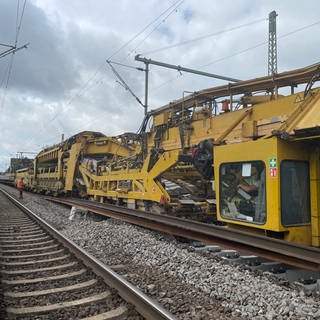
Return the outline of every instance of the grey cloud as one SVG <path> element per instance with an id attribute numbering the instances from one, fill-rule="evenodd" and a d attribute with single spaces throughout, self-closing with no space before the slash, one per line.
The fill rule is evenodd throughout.
<path id="1" fill-rule="evenodd" d="M 129 0 L 105 1 L 51 0 L 47 2 L 40 0 L 28 0 L 18 44 L 30 42 L 29 49 L 20 51 L 15 55 L 12 73 L 0 120 L 1 139 L 0 144 L 0 171 L 9 155 L 24 148 L 37 152 L 44 146 L 59 141 L 62 132 L 67 136 L 83 130 L 95 130 L 110 135 L 137 130 L 143 117 L 143 110 L 126 90 L 116 83 L 116 79 L 108 67 L 104 66 L 96 73 L 97 68 L 113 53 L 174 2 L 172 1 L 133 1 Z M 134 61 L 134 54 L 149 51 L 203 35 L 267 17 L 271 9 L 278 12 L 278 35 L 317 21 L 320 3 L 314 0 L 303 3 L 297 0 L 271 1 L 221 1 L 204 0 L 200 6 L 198 0 L 186 0 L 181 7 L 163 22 L 160 28 L 141 43 L 152 27 L 112 58 L 130 65 L 144 66 Z M 226 57 L 256 44 L 267 40 L 267 21 L 260 24 L 183 46 L 159 52 L 146 56 L 153 59 L 195 68 L 215 60 Z M 151 66 L 149 100 L 150 107 L 154 109 L 181 97 L 185 89 L 193 91 L 225 83 L 214 79 L 193 76 Z M 278 71 L 284 71 L 314 63 L 318 58 L 319 39 L 316 35 L 319 31 L 319 26 L 278 41 Z M 201 69 L 210 72 L 245 79 L 265 75 L 267 71 L 267 45 L 212 64 Z M 15 35 L 16 1 L 2 0 L 0 6 L 0 42 L 13 42 Z M 144 73 L 117 66 L 118 70 L 132 89 L 143 102 L 144 96 Z M 8 64 L 9 58 L 0 60 L 0 82 Z M 140 43 L 138 50 L 128 55 Z M 94 79 L 85 85 L 94 74 Z"/>
<path id="2" fill-rule="evenodd" d="M 69 50 L 68 43 L 63 41 L 64 33 L 62 29 L 57 25 L 53 26 L 48 19 L 43 10 L 33 5 L 33 2 L 28 2 L 25 11 L 19 39 L 19 44 L 30 43 L 28 49 L 20 50 L 15 56 L 12 74 L 10 81 L 10 88 L 19 91 L 19 93 L 31 93 L 48 98 L 55 98 L 62 97 L 73 87 L 77 84 L 77 70 L 72 58 L 69 54 Z M 14 30 L 13 21 L 15 21 L 9 13 L 15 12 L 16 2 L 10 1 L 4 1 L 1 6 L 0 15 L 0 30 L 4 30 L 8 25 L 12 26 L 10 34 Z M 9 32 L 4 38 L 7 41 L 14 36 L 8 37 Z M 3 65 L 8 59 L 0 61 Z M 0 38 L 4 37 L 0 33 Z"/>

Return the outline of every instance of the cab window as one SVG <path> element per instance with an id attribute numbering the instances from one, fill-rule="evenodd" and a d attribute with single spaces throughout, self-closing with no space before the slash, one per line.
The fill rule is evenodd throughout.
<path id="1" fill-rule="evenodd" d="M 310 187 L 309 166 L 308 162 L 302 161 L 296 161 L 286 160 L 281 162 L 280 171 L 281 204 L 281 210 L 282 224 L 286 226 L 308 224 L 311 218 L 310 209 Z"/>
<path id="2" fill-rule="evenodd" d="M 220 213 L 223 218 L 261 224 L 265 223 L 266 219 L 266 182 L 265 166 L 262 161 L 253 161 L 251 162 L 225 163 L 220 166 Z"/>

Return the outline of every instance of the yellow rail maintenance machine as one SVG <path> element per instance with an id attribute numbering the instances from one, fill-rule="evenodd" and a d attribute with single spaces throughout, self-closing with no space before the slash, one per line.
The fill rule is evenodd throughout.
<path id="1" fill-rule="evenodd" d="M 107 137 L 97 132 L 83 132 L 39 153 L 34 162 L 32 189 L 42 192 L 76 194 L 102 202 L 109 202 L 147 211 L 195 216 L 201 219 L 220 221 L 229 227 L 241 229 L 295 242 L 320 247 L 320 90 L 312 87 L 320 76 L 320 63 L 301 69 L 202 90 L 148 113 L 137 134 L 128 133 L 117 137 Z M 147 131 L 148 123 L 152 123 L 151 129 Z"/>

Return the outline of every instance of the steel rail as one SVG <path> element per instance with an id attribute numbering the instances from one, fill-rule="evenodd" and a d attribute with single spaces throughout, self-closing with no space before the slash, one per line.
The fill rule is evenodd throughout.
<path id="1" fill-rule="evenodd" d="M 45 197 L 45 199 L 55 202 L 84 209 L 98 214 L 144 227 L 203 242 L 209 244 L 215 244 L 242 252 L 256 255 L 268 259 L 277 261 L 297 267 L 317 272 L 320 272 L 320 249 L 276 239 L 219 226 L 202 223 L 165 215 L 162 215 L 130 209 L 113 205 L 96 203 L 90 201 L 75 199 L 65 199 L 50 197 Z"/>
<path id="2" fill-rule="evenodd" d="M 126 280 L 93 256 L 88 253 L 72 241 L 68 239 L 56 229 L 51 226 L 44 220 L 38 216 L 1 188 L 0 191 L 13 203 L 24 212 L 33 218 L 56 239 L 66 247 L 71 252 L 77 257 L 80 258 L 85 265 L 93 270 L 98 276 L 102 277 L 108 286 L 115 288 L 120 296 L 126 301 L 132 304 L 141 315 L 147 319 L 154 320 L 173 320 L 177 319 L 159 304 L 150 298 Z"/>

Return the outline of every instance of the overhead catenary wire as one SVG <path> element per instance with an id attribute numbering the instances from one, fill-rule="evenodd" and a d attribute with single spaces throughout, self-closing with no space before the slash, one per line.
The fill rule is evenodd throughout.
<path id="1" fill-rule="evenodd" d="M 152 33 L 159 28 L 160 25 L 165 22 L 168 17 L 173 13 L 177 11 L 178 7 L 184 2 L 184 0 L 180 0 L 175 3 L 176 4 L 172 10 L 163 18 L 161 22 L 156 25 L 136 46 L 136 47 L 129 52 L 126 58 L 128 58 L 132 53 L 136 51 L 136 50 Z M 112 62 L 115 64 L 123 66 L 141 71 L 147 71 L 143 69 L 136 67 L 126 65 L 122 63 L 116 62 Z M 140 104 L 145 108 L 145 113 L 146 111 L 147 106 L 142 104 L 139 98 L 132 92 L 130 88 L 129 87 L 130 92 L 136 99 L 139 103 Z M 107 60 L 111 67 L 111 62 L 112 64 L 111 60 Z M 128 90 L 128 88 L 124 85 L 122 84 L 125 89 Z M 172 7 L 169 7 L 166 11 L 167 11 Z M 158 16 L 161 17 L 161 16 L 162 15 Z"/>
<path id="2" fill-rule="evenodd" d="M 201 67 L 205 67 L 215 63 L 218 62 L 222 61 L 235 56 L 249 51 L 254 49 L 268 44 L 268 41 L 264 41 L 255 45 L 237 52 L 231 55 L 215 60 L 204 65 L 199 66 Z M 313 23 L 299 28 L 289 32 L 281 35 L 276 38 L 280 39 L 285 38 L 291 35 L 301 31 L 312 27 L 316 25 L 320 24 L 320 20 L 318 21 Z"/>
<path id="3" fill-rule="evenodd" d="M 182 1 L 180 0 L 179 0 L 170 6 L 158 16 L 149 23 L 140 31 L 131 38 L 117 49 L 116 51 L 107 58 L 107 60 L 110 60 L 124 48 L 126 47 L 133 41 L 138 37 L 146 30 L 158 20 L 165 14 L 173 7 L 178 3 Z"/>
<path id="4" fill-rule="evenodd" d="M 175 12 L 180 5 L 185 1 L 183 0 L 178 0 L 170 6 L 156 18 L 151 22 L 144 27 L 144 28 L 128 41 L 118 49 L 101 65 L 99 67 L 93 75 L 81 88 L 76 94 L 72 96 L 70 100 L 68 101 L 67 105 L 70 105 L 73 100 L 77 97 L 81 95 L 87 88 L 89 84 L 94 80 L 100 70 L 105 66 L 106 62 L 111 62 L 111 63 L 137 69 L 137 70 L 142 71 L 143 69 L 130 66 L 117 62 L 111 61 L 112 56 L 113 57 L 124 48 L 127 46 L 140 35 L 165 14 L 170 11 L 168 15 L 154 28 L 152 30 L 139 44 L 134 50 L 144 42 L 159 26 L 165 20 L 174 12 Z M 126 84 L 124 85 L 122 81 L 124 81 L 123 78 L 121 82 L 119 79 L 119 83 L 135 97 L 139 104 L 143 105 L 139 98 L 136 96 Z M 59 115 L 59 111 L 49 120 L 49 123 L 54 121 Z M 175 8 L 171 11 L 169 10 Z"/>
<path id="5" fill-rule="evenodd" d="M 87 90 L 90 83 L 95 79 L 98 74 L 102 69 L 106 65 L 107 61 L 104 61 L 95 71 L 92 75 L 74 95 L 69 99 L 66 105 L 67 106 L 71 104 L 75 98 L 79 97 L 80 96 Z M 111 55 L 108 60 L 119 52 L 135 39 L 151 25 L 160 18 L 169 10 L 178 3 L 182 1 L 180 0 L 178 1 L 177 1 L 163 12 L 154 20 L 151 22 L 126 43 L 126 44 L 121 46 L 118 50 Z M 54 121 L 58 118 L 60 112 L 58 109 L 57 111 L 53 117 L 47 122 L 50 123 Z M 140 103 L 139 100 L 136 96 L 137 101 Z"/>
<path id="6" fill-rule="evenodd" d="M 262 19 L 254 20 L 254 21 L 244 24 L 240 25 L 224 30 L 219 31 L 205 35 L 194 38 L 170 45 L 149 51 L 141 53 L 141 55 L 148 55 L 162 51 L 185 45 L 198 41 L 202 40 L 219 35 L 225 33 L 229 32 L 249 26 L 268 20 L 269 19 L 264 18 Z"/>
<path id="7" fill-rule="evenodd" d="M 158 16 L 144 27 L 143 29 L 136 34 L 124 44 L 121 46 L 111 54 L 107 60 L 111 60 L 114 56 L 127 46 L 153 24 L 157 21 L 172 8 L 176 6 L 178 3 L 179 5 L 185 0 L 177 0 Z M 81 87 L 68 101 L 66 105 L 71 105 L 75 98 L 79 97 L 87 90 L 90 83 L 94 80 L 101 70 L 105 67 L 106 63 L 106 61 L 104 61 L 95 71 L 92 75 Z M 49 124 L 50 123 L 56 120 L 60 113 L 59 109 L 54 116 L 49 120 Z"/>
<path id="8" fill-rule="evenodd" d="M 170 15 L 177 11 L 178 7 L 181 6 L 184 1 L 185 0 L 181 0 L 168 14 L 168 15 L 161 20 L 144 38 L 129 52 L 127 56 L 129 56 L 133 53 L 136 52 L 137 48 L 141 46 L 147 38 L 159 28 L 161 24 L 165 22 L 167 18 L 171 16 Z"/>
<path id="9" fill-rule="evenodd" d="M 195 68 L 202 68 L 216 63 L 236 56 L 255 49 L 257 48 L 268 44 L 268 41 L 266 40 L 255 45 L 236 52 L 233 54 L 223 57 L 217 59 L 208 63 L 201 65 Z M 315 22 L 296 29 L 287 33 L 278 36 L 278 39 L 285 38 L 291 35 L 320 24 L 320 20 Z M 183 76 L 184 75 L 180 73 L 177 77 L 172 78 L 153 88 L 151 89 L 154 90 L 154 91 L 166 85 L 175 81 Z"/>
<path id="10" fill-rule="evenodd" d="M 14 48 L 14 46 L 2 43 L 0 43 L 0 46 L 6 46 L 4 47 Z"/>
<path id="11" fill-rule="evenodd" d="M 124 48 L 128 45 L 147 29 L 154 23 L 157 21 L 165 14 L 171 9 L 174 8 L 163 20 L 163 21 L 169 17 L 177 8 L 179 6 L 185 1 L 183 0 L 179 0 L 175 2 L 164 11 L 156 18 L 151 22 L 148 24 L 140 31 L 133 37 L 113 53 L 107 60 L 109 60 L 113 57 Z M 71 105 L 75 98 L 80 97 L 84 92 L 88 90 L 89 84 L 95 79 L 98 74 L 104 67 L 106 63 L 105 60 L 96 70 L 94 73 L 85 83 L 69 100 L 66 105 Z M 153 33 L 162 22 L 156 26 L 139 44 L 140 45 Z M 57 111 L 53 117 L 49 120 L 49 123 L 51 123 L 57 119 L 60 113 L 59 109 Z M 141 102 L 139 98 L 135 96 L 135 97 L 140 104 L 141 104 Z M 120 63 L 111 62 L 115 64 L 119 64 Z"/>
<path id="12" fill-rule="evenodd" d="M 19 23 L 18 21 L 18 17 L 19 7 L 20 1 L 18 0 L 17 13 L 17 27 L 16 32 L 15 47 L 17 44 L 19 35 L 21 28 L 22 20 L 24 15 L 26 4 L 26 0 L 24 0 L 24 4 L 23 5 L 21 14 Z"/>
<path id="13" fill-rule="evenodd" d="M 152 30 L 139 44 L 136 48 L 142 44 L 170 15 L 177 10 L 177 9 L 185 0 L 178 0 L 170 6 L 155 19 L 146 26 L 139 32 L 111 55 L 107 60 L 115 64 L 116 64 L 136 69 L 143 72 L 143 68 L 137 68 L 109 60 L 134 40 L 154 23 L 158 20 L 165 14 L 170 11 L 168 15 L 154 28 Z M 95 78 L 101 69 L 105 66 L 106 62 L 103 62 L 95 72 L 80 89 L 77 93 L 72 96 L 66 105 L 70 105 L 73 100 L 77 97 L 82 96 L 83 92 L 87 90 L 89 85 Z M 131 90 L 127 85 L 124 85 L 121 80 L 117 81 L 127 90 L 133 95 L 140 105 L 144 106 L 141 101 Z M 59 109 L 54 116 L 49 120 L 49 124 L 50 123 L 56 120 L 60 113 Z M 173 8 L 173 10 L 169 10 Z"/>
<path id="14" fill-rule="evenodd" d="M 11 48 L 0 53 L 0 59 L 8 55 L 13 54 L 20 50 L 28 47 L 29 43 L 27 43 L 19 47 L 14 47 L 12 46 Z"/>
<path id="15" fill-rule="evenodd" d="M 9 70 L 10 64 L 8 64 L 4 73 L 5 76 L 4 77 L 3 76 L 0 84 L 0 88 L 2 88 L 6 80 L 6 75 L 8 74 Z"/>
<path id="16" fill-rule="evenodd" d="M 6 81 L 3 81 L 2 84 L 5 82 L 3 95 L 2 99 L 1 106 L 0 110 L 4 109 L 3 108 L 6 95 L 6 89 L 8 88 L 9 80 L 11 75 L 13 63 L 14 57 L 14 53 L 13 53 L 10 58 L 10 60 L 7 73 Z"/>
<path id="17" fill-rule="evenodd" d="M 232 57 L 246 52 L 248 51 L 264 45 L 268 43 L 268 40 L 263 42 L 255 45 L 235 53 L 236 54 L 229 55 L 225 57 L 216 60 L 210 63 L 200 66 L 200 68 L 203 67 L 210 65 L 215 63 Z M 307 26 L 303 27 L 290 32 L 279 37 L 285 37 L 289 35 L 305 29 L 319 23 L 320 21 Z M 120 62 L 110 61 L 111 63 L 115 64 L 129 68 L 136 69 L 141 71 L 143 70 L 142 68 L 138 68 L 133 66 L 121 63 Z M 269 19 L 261 19 L 253 21 L 247 24 L 232 28 L 232 30 L 235 29 L 242 27 L 246 25 L 257 23 L 261 21 L 265 21 Z M 165 85 L 169 82 L 176 80 L 176 78 L 174 78 L 152 89 L 155 90 Z M 228 30 L 222 31 L 222 33 L 224 32 L 231 31 L 229 28 Z M 123 87 L 127 89 L 126 86 L 119 82 Z M 205 36 L 201 37 L 198 37 L 197 39 L 207 37 Z M 196 39 L 193 39 L 189 41 L 191 42 Z"/>
<path id="18" fill-rule="evenodd" d="M 109 63 L 121 66 L 128 68 L 135 69 L 139 71 L 144 71 L 144 69 L 139 67 L 137 67 L 130 65 L 114 61 L 109 60 L 108 63 Z"/>
<path id="19" fill-rule="evenodd" d="M 7 90 L 9 83 L 12 71 L 13 64 L 15 52 L 18 50 L 13 50 L 10 58 L 9 65 L 6 75 L 6 81 L 2 80 L 1 85 L 1 89 L 5 81 L 5 85 L 3 88 L 3 94 L 0 107 L 0 112 L 3 109 L 6 97 Z M 12 46 L 12 49 L 17 49 L 17 45 L 20 31 L 25 10 L 26 4 L 26 0 L 24 0 L 24 5 L 23 3 L 22 11 L 20 16 L 19 18 L 20 4 L 20 0 L 18 0 L 17 6 L 16 17 L 16 30 L 15 37 L 14 46 Z M 27 47 L 25 46 L 24 46 L 20 48 Z"/>
<path id="20" fill-rule="evenodd" d="M 76 91 L 76 93 L 71 96 L 71 97 L 65 105 L 67 107 L 78 97 L 80 97 L 83 93 L 84 91 L 88 89 L 90 83 L 94 82 L 93 81 L 101 70 L 102 70 L 106 63 L 107 62 L 103 62 L 95 71 L 87 81 L 82 85 L 80 89 Z M 48 123 L 51 123 L 56 120 L 60 113 L 60 110 L 57 110 L 57 111 L 53 116 L 51 119 L 49 119 Z"/>
<path id="21" fill-rule="evenodd" d="M 237 52 L 237 53 L 224 58 L 221 59 L 228 59 L 226 58 L 231 57 L 242 53 L 250 50 L 259 46 L 263 45 L 268 42 L 264 42 L 254 46 L 255 47 L 251 47 L 248 49 L 242 50 L 241 52 Z M 81 94 L 81 92 L 78 92 L 76 96 L 80 96 Z M 102 68 L 105 64 L 105 61 L 101 66 Z M 67 103 L 70 104 L 73 99 L 72 99 Z M 179 4 L 179 1 L 178 1 L 176 2 L 175 3 L 175 4 Z M 91 79 L 89 79 L 88 82 L 89 84 L 91 81 Z M 92 80 L 96 77 L 94 76 L 93 75 Z M 116 64 L 115 63 L 114 60 L 112 63 Z M 265 20 L 267 19 L 263 19 L 261 20 Z M 133 67 L 129 66 L 132 68 L 135 68 Z M 210 64 L 205 64 L 207 65 L 211 64 L 209 63 Z M 98 70 L 99 71 L 95 73 L 97 73 L 100 71 Z M 55 118 L 51 120 L 53 120 L 56 118 L 54 117 Z M 215 63 L 215 62 L 216 61 L 212 62 Z M 85 85 L 84 88 L 86 85 L 85 83 Z M 219 60 L 221 60 L 220 58 Z M 127 67 L 129 67 L 128 65 Z M 73 98 L 75 98 L 74 96 Z"/>
<path id="22" fill-rule="evenodd" d="M 16 14 L 16 29 L 14 45 L 13 46 L 11 45 L 2 44 L 2 42 L 0 45 L 8 47 L 12 49 L 12 54 L 9 64 L 9 67 L 7 73 L 7 79 L 5 89 L 6 89 L 10 78 L 13 61 L 13 57 L 16 51 L 18 51 L 14 49 L 18 49 L 17 46 L 17 44 L 21 27 L 24 14 L 26 5 L 26 0 L 24 0 L 24 2 L 22 10 L 20 17 L 19 18 L 20 6 L 20 0 L 18 0 Z M 22 48 L 26 47 L 26 45 L 25 45 L 20 48 Z M 3 57 L 7 54 L 3 54 L 2 57 Z M 5 81 L 2 81 L 2 85 L 3 83 Z M 11 53 L 11 50 L 9 50 L 10 51 Z"/>
<path id="23" fill-rule="evenodd" d="M 15 45 L 16 45 L 18 37 L 19 20 L 19 18 L 20 4 L 20 0 L 18 0 L 16 14 L 16 25 L 15 40 Z"/>
<path id="24" fill-rule="evenodd" d="M 130 88 L 125 82 L 122 76 L 113 68 L 114 72 L 118 74 L 117 78 L 117 82 L 124 88 L 131 93 L 138 102 L 138 103 L 144 107 L 141 101 L 133 92 Z M 128 68 L 135 69 L 141 71 L 144 69 L 137 67 L 113 61 L 107 61 L 103 63 L 105 64 L 107 63 L 112 67 L 110 63 Z M 54 115 L 47 123 L 48 125 L 57 119 L 60 113 L 59 109 Z M 109 116 L 107 115 L 106 117 L 98 118 L 95 119 L 86 123 L 86 126 L 90 125 L 102 119 L 104 119 Z M 45 131 L 45 127 L 41 127 L 40 132 Z M 68 133 L 65 129 L 63 133 Z M 71 103 L 69 103 L 65 106 L 67 106 Z M 46 128 L 48 127 L 47 125 Z"/>
<path id="25" fill-rule="evenodd" d="M 141 101 L 135 94 L 127 84 L 125 81 L 117 71 L 112 65 L 110 61 L 107 61 L 107 62 L 112 70 L 114 74 L 115 74 L 119 81 L 126 90 L 130 92 L 130 93 L 137 101 L 143 108 L 145 107 L 143 103 Z"/>
<path id="26" fill-rule="evenodd" d="M 68 101 L 66 105 L 70 105 L 73 100 L 77 97 L 81 95 L 81 94 L 87 87 L 96 77 L 100 71 L 101 70 L 102 70 L 106 63 L 105 60 L 96 70 L 91 76 L 83 85 Z"/>

